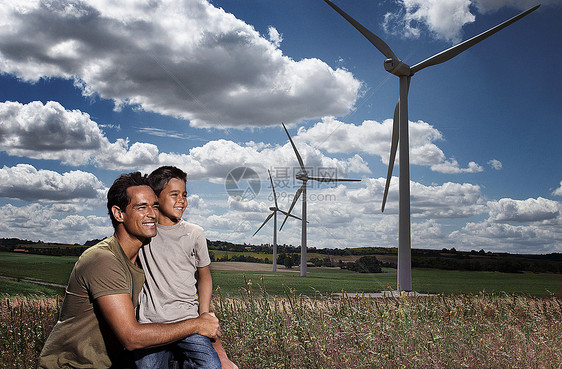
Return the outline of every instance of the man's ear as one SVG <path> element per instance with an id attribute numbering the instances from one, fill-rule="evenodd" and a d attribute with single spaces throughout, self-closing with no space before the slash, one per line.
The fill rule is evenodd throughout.
<path id="1" fill-rule="evenodd" d="M 114 205 L 111 209 L 113 216 L 118 222 L 122 222 L 124 221 L 123 217 L 123 213 L 121 209 L 118 206 Z"/>

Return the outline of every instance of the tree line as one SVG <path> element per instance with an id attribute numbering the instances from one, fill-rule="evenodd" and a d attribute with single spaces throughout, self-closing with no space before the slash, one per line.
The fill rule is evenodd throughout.
<path id="1" fill-rule="evenodd" d="M 453 248 L 440 250 L 428 249 L 412 249 L 412 268 L 432 268 L 450 270 L 485 271 L 496 271 L 510 273 L 528 272 L 541 273 L 562 273 L 562 253 L 555 253 L 538 255 L 530 254 L 516 254 L 487 252 L 483 250 L 459 251 Z M 322 267 L 338 267 L 358 272 L 365 272 L 374 273 L 382 271 L 383 267 L 396 268 L 396 263 L 391 261 L 382 262 L 377 259 L 375 255 L 385 255 L 388 261 L 388 255 L 397 256 L 397 248 L 367 247 L 360 248 L 332 249 L 308 248 L 308 253 L 326 255 L 322 257 L 313 257 L 308 260 L 309 266 Z M 87 241 L 82 245 L 77 245 L 37 242 L 12 238 L 0 238 L 0 251 L 19 251 L 37 254 L 59 256 L 79 256 L 84 250 L 100 241 L 99 239 Z M 268 244 L 255 245 L 245 244 L 237 244 L 225 241 L 217 241 L 207 240 L 212 261 L 233 261 L 263 263 L 272 263 L 270 257 L 260 258 L 248 255 L 231 254 L 216 259 L 213 250 L 236 252 L 249 252 L 272 255 L 272 247 Z M 277 264 L 290 268 L 300 265 L 300 247 L 284 244 L 278 246 L 278 255 Z M 343 261 L 337 256 L 351 256 L 362 256 L 354 261 Z"/>

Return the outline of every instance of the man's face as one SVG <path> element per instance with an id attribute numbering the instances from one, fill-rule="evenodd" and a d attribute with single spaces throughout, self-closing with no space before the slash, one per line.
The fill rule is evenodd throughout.
<path id="1" fill-rule="evenodd" d="M 130 200 L 130 202 L 122 214 L 123 218 L 123 224 L 127 232 L 133 236 L 140 238 L 150 238 L 155 236 L 157 232 L 157 227 L 159 212 L 159 208 L 158 199 L 152 189 L 148 186 L 135 186 L 127 188 L 127 194 Z"/>
<path id="2" fill-rule="evenodd" d="M 160 224 L 167 225 L 172 225 L 178 222 L 181 218 L 187 206 L 187 201 L 186 184 L 184 181 L 177 178 L 172 178 L 166 185 L 158 197 L 160 205 Z"/>

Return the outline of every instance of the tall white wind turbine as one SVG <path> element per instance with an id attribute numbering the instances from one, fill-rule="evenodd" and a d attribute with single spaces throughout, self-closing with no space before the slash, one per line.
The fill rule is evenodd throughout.
<path id="1" fill-rule="evenodd" d="M 301 257 L 300 276 L 306 276 L 307 270 L 307 231 L 306 227 L 307 221 L 307 208 L 306 203 L 307 197 L 306 192 L 307 182 L 310 180 L 321 182 L 342 182 L 340 181 L 354 182 L 361 181 L 356 179 L 347 179 L 323 177 L 310 177 L 305 168 L 303 160 L 296 147 L 284 124 L 282 125 L 287 135 L 295 153 L 301 169 L 301 171 L 294 177 L 302 182 L 301 187 L 297 190 L 292 203 L 287 213 L 291 213 L 292 210 L 301 194 L 303 195 L 302 204 L 302 210 L 301 219 L 302 223 L 301 234 Z M 286 216 L 280 228 L 282 228 L 289 216 Z"/>
<path id="2" fill-rule="evenodd" d="M 295 216 L 289 213 L 282 210 L 278 208 L 277 198 L 273 182 L 270 171 L 268 170 L 270 180 L 272 188 L 274 200 L 274 206 L 268 208 L 272 211 L 262 224 L 252 236 L 252 237 L 259 232 L 273 216 L 274 221 L 273 228 L 273 272 L 276 272 L 277 268 L 277 213 L 278 211 L 288 216 L 292 217 L 296 219 L 301 220 L 301 218 Z"/>
<path id="3" fill-rule="evenodd" d="M 398 257 L 398 274 L 397 281 L 399 290 L 411 291 L 411 237 L 410 208 L 409 160 L 408 125 L 408 92 L 411 77 L 417 72 L 427 67 L 445 62 L 497 32 L 536 10 L 540 4 L 476 36 L 439 53 L 411 67 L 400 60 L 386 43 L 334 4 L 329 0 L 323 0 L 350 23 L 365 37 L 387 58 L 383 64 L 386 71 L 399 77 L 399 99 L 394 112 L 394 119 L 389 164 L 381 210 L 384 211 L 386 201 L 398 144 L 400 141 L 399 190 L 399 234 Z"/>

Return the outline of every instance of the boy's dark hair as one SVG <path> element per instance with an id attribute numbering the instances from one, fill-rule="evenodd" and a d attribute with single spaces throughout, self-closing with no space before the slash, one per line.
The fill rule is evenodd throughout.
<path id="1" fill-rule="evenodd" d="M 172 166 L 162 166 L 152 172 L 148 177 L 151 186 L 156 195 L 159 196 L 161 192 L 167 184 L 171 179 L 176 178 L 181 180 L 185 182 L 187 181 L 187 174 L 179 168 Z"/>
<path id="2" fill-rule="evenodd" d="M 150 186 L 147 176 L 143 175 L 139 172 L 133 172 L 131 173 L 123 174 L 118 177 L 110 188 L 107 195 L 107 208 L 114 228 L 116 229 L 119 223 L 114 217 L 111 210 L 113 206 L 118 206 L 123 212 L 131 200 L 127 194 L 127 190 L 129 187 L 145 185 Z"/>

